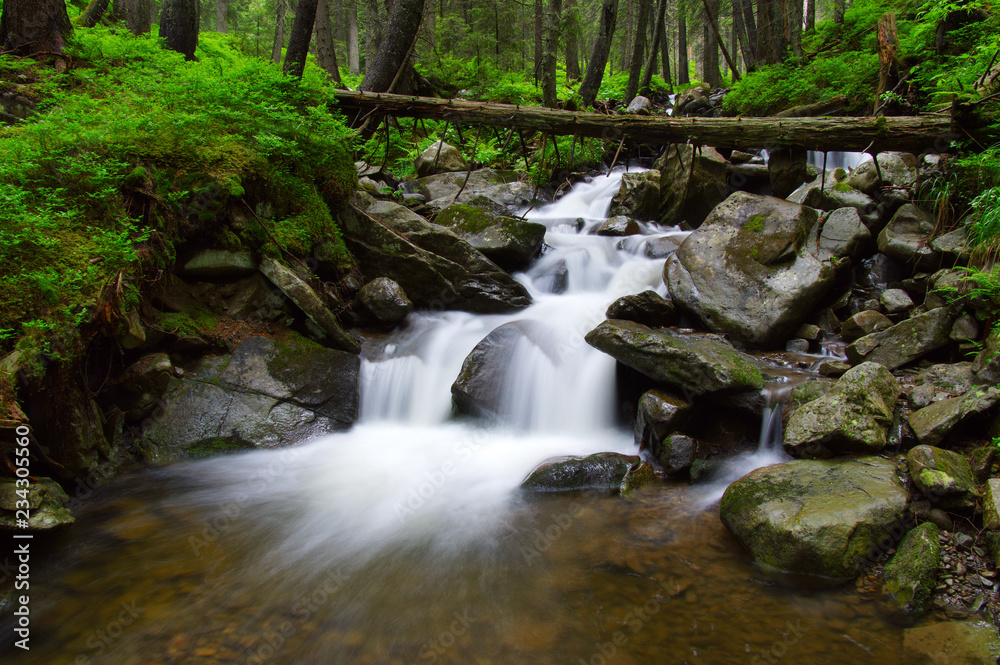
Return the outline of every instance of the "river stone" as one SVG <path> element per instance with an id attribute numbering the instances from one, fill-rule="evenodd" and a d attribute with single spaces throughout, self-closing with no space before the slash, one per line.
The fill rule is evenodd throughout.
<path id="1" fill-rule="evenodd" d="M 820 235 L 818 256 L 819 260 L 827 260 L 831 258 L 853 257 L 857 258 L 868 252 L 872 245 L 872 237 L 870 232 L 863 222 L 857 210 L 853 208 L 840 208 L 829 213 L 823 222 Z"/>
<path id="2" fill-rule="evenodd" d="M 895 152 L 884 152 L 877 154 L 878 168 L 873 160 L 864 162 L 858 165 L 845 180 L 847 184 L 869 195 L 874 195 L 880 186 L 904 189 L 911 189 L 917 180 L 917 161 L 915 156 L 909 153 Z M 878 180 L 881 171 L 882 180 Z"/>
<path id="3" fill-rule="evenodd" d="M 676 477 L 689 472 L 697 456 L 698 442 L 689 436 L 678 433 L 674 433 L 665 437 L 653 451 L 654 459 L 668 476 Z"/>
<path id="4" fill-rule="evenodd" d="M 898 382 L 885 367 L 874 363 L 864 363 L 851 369 L 841 377 L 830 391 L 795 410 L 789 419 L 784 434 L 784 447 L 787 452 L 796 457 L 829 457 L 850 453 L 879 453 L 887 442 L 888 429 L 893 420 L 894 409 L 900 392 Z"/>
<path id="5" fill-rule="evenodd" d="M 623 174 L 620 187 L 612 199 L 608 216 L 623 215 L 641 219 L 654 219 L 658 211 L 661 195 L 660 188 L 661 175 L 659 171 L 653 169 L 639 172 L 631 172 Z"/>
<path id="6" fill-rule="evenodd" d="M 647 290 L 637 294 L 623 296 L 611 304 L 606 311 L 606 317 L 610 319 L 621 319 L 653 327 L 666 327 L 679 323 L 679 315 L 672 301 L 664 298 L 654 291 Z"/>
<path id="7" fill-rule="evenodd" d="M 28 488 L 19 488 L 13 478 L 0 479 L 0 530 L 17 531 L 21 533 L 34 533 L 48 531 L 55 528 L 72 524 L 75 520 L 67 506 L 69 502 L 69 496 L 58 482 L 46 477 L 39 477 L 30 482 Z M 20 526 L 17 511 L 25 507 L 24 500 L 29 510 L 27 527 Z"/>
<path id="8" fill-rule="evenodd" d="M 526 205 L 531 201 L 535 189 L 531 184 L 519 182 L 519 175 L 513 171 L 499 171 L 488 167 L 470 172 L 464 171 L 437 174 L 412 181 L 411 186 L 427 197 L 429 208 L 440 210 L 456 203 L 469 203 L 478 197 L 483 197 L 501 206 L 508 207 Z"/>
<path id="9" fill-rule="evenodd" d="M 967 362 L 941 364 L 935 365 L 920 372 L 914 378 L 915 385 L 908 395 L 909 404 L 915 409 L 921 409 L 936 401 L 968 392 L 975 383 L 971 362 Z"/>
<path id="10" fill-rule="evenodd" d="M 379 323 L 387 325 L 395 325 L 402 322 L 413 309 L 413 305 L 400 285 L 391 279 L 381 277 L 373 280 L 364 285 L 357 296 L 359 304 Z"/>
<path id="11" fill-rule="evenodd" d="M 625 110 L 626 113 L 644 115 L 648 115 L 651 102 L 646 96 L 638 95 L 632 99 Z"/>
<path id="12" fill-rule="evenodd" d="M 613 357 L 620 362 L 655 380 L 677 389 L 699 395 L 709 393 L 761 390 L 763 384 L 762 376 L 750 357 L 738 351 L 724 339 L 709 335 L 686 335 L 667 330 L 654 330 L 641 324 L 620 320 L 606 320 L 585 336 L 587 343 Z"/>
<path id="13" fill-rule="evenodd" d="M 992 530 L 996 530 L 1000 529 L 1000 478 L 989 478 L 986 483 L 986 488 L 983 509 L 983 524 L 985 529 Z M 997 559 L 997 565 L 1000 566 L 1000 559 Z"/>
<path id="14" fill-rule="evenodd" d="M 941 255 L 945 264 L 958 265 L 967 263 L 971 257 L 972 247 L 968 235 L 968 226 L 962 226 L 952 231 L 934 238 L 931 242 L 931 249 Z"/>
<path id="15" fill-rule="evenodd" d="M 389 277 L 400 285 L 417 308 L 462 310 L 483 313 L 502 313 L 524 308 L 532 303 L 526 288 L 464 241 L 442 227 L 432 228 L 428 225 L 429 238 L 421 237 L 419 233 L 407 238 L 375 220 L 369 215 L 349 207 L 339 212 L 338 221 L 346 244 L 368 278 Z M 414 221 L 410 220 L 417 231 L 422 227 Z M 425 249 L 422 245 L 425 241 L 431 249 Z"/>
<path id="16" fill-rule="evenodd" d="M 933 270 L 940 266 L 940 256 L 929 245 L 931 235 L 935 227 L 933 216 L 911 204 L 905 204 L 896 213 L 878 236 L 877 244 L 880 252 L 890 257 L 913 266 L 921 270 Z"/>
<path id="17" fill-rule="evenodd" d="M 640 451 L 646 449 L 651 450 L 654 457 L 658 456 L 657 450 L 664 438 L 681 428 L 687 421 L 690 415 L 691 405 L 666 391 L 659 389 L 653 389 L 643 394 L 640 399 L 634 424 L 634 439 Z"/>
<path id="18" fill-rule="evenodd" d="M 659 221 L 669 225 L 678 226 L 685 222 L 692 227 L 697 227 L 725 197 L 728 185 L 726 169 L 727 163 L 724 157 L 712 148 L 673 144 L 667 147 L 663 155 L 658 158 L 652 167 L 661 173 L 660 185 L 661 199 Z"/>
<path id="19" fill-rule="evenodd" d="M 996 627 L 986 621 L 945 621 L 905 630 L 903 636 L 903 644 L 902 665 L 946 664 L 951 665 L 995 665 L 1000 656 L 1000 641 Z"/>
<path id="20" fill-rule="evenodd" d="M 736 192 L 713 210 L 701 227 L 687 237 L 676 253 L 667 259 L 664 269 L 664 280 L 674 301 L 700 319 L 710 331 L 724 333 L 739 344 L 761 347 L 780 347 L 806 318 L 834 282 L 834 263 L 821 261 L 814 255 L 817 214 L 815 210 L 772 197 Z"/>
<path id="21" fill-rule="evenodd" d="M 994 408 L 1000 400 L 1000 389 L 995 388 L 975 387 L 961 396 L 949 398 L 934 402 L 927 406 L 909 414 L 908 421 L 919 441 L 924 444 L 935 445 L 944 441 L 950 431 L 957 425 L 969 417 L 984 413 Z"/>
<path id="22" fill-rule="evenodd" d="M 535 492 L 555 492 L 589 490 L 597 490 L 626 495 L 655 480 L 652 467 L 637 456 L 607 452 L 598 453 L 584 457 L 566 457 L 547 460 L 533 470 L 520 485 L 524 490 Z"/>
<path id="23" fill-rule="evenodd" d="M 414 163 L 415 170 L 418 178 L 449 172 L 460 171 L 465 171 L 468 167 L 465 159 L 456 147 L 439 140 L 423 151 L 417 158 Z"/>
<path id="24" fill-rule="evenodd" d="M 828 178 L 823 189 L 819 183 L 812 183 L 803 190 L 801 188 L 788 197 L 789 201 L 798 203 L 824 211 L 832 211 L 843 208 L 851 208 L 855 209 L 866 226 L 874 233 L 878 227 L 879 209 L 878 203 L 874 199 L 850 186 L 845 182 L 833 182 Z"/>
<path id="25" fill-rule="evenodd" d="M 918 445 L 907 452 L 907 461 L 911 479 L 924 496 L 934 503 L 945 509 L 954 509 L 969 508 L 975 506 L 978 496 L 971 468 L 965 457 L 957 453 L 927 445 Z"/>
<path id="26" fill-rule="evenodd" d="M 891 316 L 904 314 L 914 307 L 914 302 L 904 290 L 900 289 L 886 289 L 879 297 L 879 302 L 887 314 Z"/>
<path id="27" fill-rule="evenodd" d="M 1000 383 L 1000 327 L 995 326 L 984 338 L 982 348 L 973 361 L 972 369 L 978 382 L 988 384 L 995 384 Z"/>
<path id="28" fill-rule="evenodd" d="M 324 339 L 331 347 L 353 353 L 360 353 L 360 346 L 341 327 L 333 313 L 329 310 L 315 291 L 301 278 L 288 267 L 269 257 L 264 257 L 260 264 L 260 271 L 293 302 L 294 302 L 323 333 Z"/>
<path id="29" fill-rule="evenodd" d="M 942 307 L 921 314 L 899 323 L 888 329 L 868 335 L 854 341 L 846 350 L 847 358 L 854 364 L 870 361 L 878 362 L 893 370 L 902 366 L 948 344 L 950 331 L 954 317 L 948 309 Z"/>
<path id="30" fill-rule="evenodd" d="M 841 334 L 846 341 L 853 341 L 870 334 L 891 328 L 894 324 L 890 319 L 880 312 L 876 310 L 864 310 L 849 317 L 843 324 L 841 330 Z"/>
<path id="31" fill-rule="evenodd" d="M 765 568 L 844 581 L 856 577 L 878 553 L 886 538 L 892 539 L 894 530 L 906 519 L 907 492 L 898 478 L 893 461 L 875 457 L 862 457 L 848 460 L 794 460 L 758 469 L 729 485 L 720 503 L 720 518 L 758 564 Z"/>
<path id="32" fill-rule="evenodd" d="M 785 198 L 806 182 L 808 178 L 807 161 L 808 151 L 792 148 L 772 149 L 768 155 L 768 160 L 767 164 L 771 189 L 775 197 Z"/>
<path id="33" fill-rule="evenodd" d="M 673 239 L 666 237 L 656 237 L 647 239 L 643 254 L 648 258 L 655 259 L 664 259 L 676 252 L 679 246 Z"/>
<path id="34" fill-rule="evenodd" d="M 144 356 L 128 367 L 123 373 L 114 389 L 115 403 L 123 411 L 128 422 L 137 422 L 148 416 L 167 388 L 173 376 L 174 368 L 169 356 L 165 353 L 157 353 Z"/>
<path id="35" fill-rule="evenodd" d="M 215 249 L 200 249 L 178 269 L 178 273 L 185 277 L 210 278 L 238 278 L 257 272 L 258 264 L 256 259 L 250 252 Z"/>
<path id="36" fill-rule="evenodd" d="M 435 223 L 452 231 L 497 264 L 507 270 L 522 270 L 540 253 L 547 227 L 541 224 L 520 220 L 472 205 L 464 204 L 457 204 L 446 208 L 434 217 Z"/>
<path id="37" fill-rule="evenodd" d="M 941 546 L 939 540 L 940 529 L 932 522 L 925 522 L 912 529 L 904 536 L 891 560 L 885 565 L 883 573 L 883 592 L 888 596 L 893 615 L 912 616 L 921 614 L 928 609 L 937 583 L 938 571 L 941 561 Z"/>
<path id="38" fill-rule="evenodd" d="M 624 215 L 616 215 L 609 218 L 596 229 L 595 234 L 600 236 L 621 237 L 640 234 L 640 229 L 636 221 Z"/>
<path id="39" fill-rule="evenodd" d="M 141 424 L 135 443 L 148 462 L 163 463 L 189 455 L 240 448 L 271 448 L 290 444 L 349 428 L 358 416 L 360 359 L 356 354 L 327 348 L 294 333 L 288 333 L 283 338 L 250 337 L 242 341 L 230 355 L 206 359 L 189 368 L 182 378 L 174 379 L 155 411 Z"/>

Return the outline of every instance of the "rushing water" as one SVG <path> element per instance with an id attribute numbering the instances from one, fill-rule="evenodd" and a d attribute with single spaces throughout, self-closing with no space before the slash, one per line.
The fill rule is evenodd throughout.
<path id="1" fill-rule="evenodd" d="M 536 464 L 552 456 L 608 451 L 636 452 L 631 433 L 615 425 L 615 362 L 582 341 L 617 296 L 662 287 L 662 259 L 645 258 L 648 242 L 663 235 L 681 243 L 683 232 L 644 225 L 642 236 L 622 240 L 589 234 L 604 218 L 620 173 L 578 186 L 559 202 L 529 215 L 548 226 L 547 251 L 521 278 L 536 304 L 514 315 L 483 316 L 452 312 L 412 314 L 401 330 L 364 346 L 361 421 L 352 431 L 281 450 L 251 452 L 138 473 L 101 490 L 85 504 L 75 528 L 36 542 L 55 553 L 32 580 L 33 650 L 4 656 L 23 663 L 295 663 L 482 663 L 713 663 L 796 662 L 815 663 L 898 662 L 900 631 L 883 622 L 874 603 L 850 589 L 793 593 L 759 572 L 720 524 L 715 502 L 728 482 L 754 467 L 783 459 L 774 428 L 779 416 L 764 419 L 761 451 L 737 461 L 706 487 L 668 484 L 647 488 L 628 500 L 591 495 L 524 497 L 517 485 Z M 452 419 L 450 388 L 467 354 L 491 329 L 512 321 L 526 321 L 533 331 L 515 348 L 504 372 L 500 422 L 487 426 Z"/>

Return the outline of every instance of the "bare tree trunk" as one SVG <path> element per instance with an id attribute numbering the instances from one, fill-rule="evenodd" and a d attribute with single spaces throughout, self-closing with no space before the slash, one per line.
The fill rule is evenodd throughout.
<path id="1" fill-rule="evenodd" d="M 65 0 L 5 0 L 0 18 L 0 52 L 11 53 L 21 56 L 39 53 L 62 53 L 67 39 L 71 35 L 73 28 L 68 17 Z"/>
<path id="2" fill-rule="evenodd" d="M 739 75 L 734 61 L 726 47 L 716 18 L 719 10 L 719 0 L 702 0 L 705 12 L 707 26 L 706 30 L 710 28 L 710 34 L 705 34 L 706 44 L 714 39 L 718 48 L 712 47 L 711 52 L 714 59 L 714 71 L 718 72 L 718 51 L 720 48 L 726 61 L 733 74 L 733 81 L 739 81 Z M 708 78 L 708 71 L 705 80 L 711 84 Z M 721 85 L 721 79 L 718 84 Z"/>
<path id="3" fill-rule="evenodd" d="M 302 77 L 316 18 L 318 0 L 299 0 L 296 8 L 294 22 L 290 33 L 288 47 L 286 51 L 283 69 L 285 73 L 297 78 Z"/>
<path id="4" fill-rule="evenodd" d="M 756 61 L 763 64 L 774 64 L 781 61 L 786 45 L 783 27 L 784 23 L 777 0 L 758 0 L 758 11 L 756 23 L 757 29 L 757 48 Z"/>
<path id="5" fill-rule="evenodd" d="M 221 33 L 226 33 L 228 30 L 227 18 L 228 10 L 228 5 L 227 0 L 215 0 L 215 31 Z"/>
<path id="6" fill-rule="evenodd" d="M 193 60 L 198 41 L 199 25 L 199 0 L 164 0 L 161 12 L 159 28 L 159 37 L 165 47 L 184 54 L 187 60 Z"/>
<path id="7" fill-rule="evenodd" d="M 544 19 L 545 21 L 543 0 L 535 0 L 534 9 L 534 54 L 533 79 L 537 86 L 543 68 L 544 50 Z"/>
<path id="8" fill-rule="evenodd" d="M 543 105 L 550 108 L 558 108 L 558 103 L 556 78 L 559 28 L 561 11 L 561 0 L 550 0 L 546 19 L 544 41 L 542 71 L 541 72 Z"/>
<path id="9" fill-rule="evenodd" d="M 327 73 L 330 79 L 335 83 L 336 87 L 343 88 L 337 60 L 330 17 L 328 0 L 317 0 L 317 10 L 315 22 L 315 29 L 316 41 L 315 54 L 317 62 Z"/>
<path id="10" fill-rule="evenodd" d="M 804 15 L 803 8 L 803 0 L 785 0 L 784 3 L 787 10 L 785 21 L 788 43 L 795 57 L 802 57 L 803 52 L 801 47 L 802 27 Z"/>
<path id="11" fill-rule="evenodd" d="M 130 0 L 126 21 L 128 29 L 135 35 L 141 35 L 149 33 L 151 28 L 151 12 L 150 8 L 153 4 L 152 0 Z"/>
<path id="12" fill-rule="evenodd" d="M 382 27 L 385 21 L 381 15 L 378 0 L 365 0 L 365 76 L 367 77 L 371 70 L 380 48 L 383 36 Z"/>
<path id="13" fill-rule="evenodd" d="M 659 0 L 654 13 L 655 26 L 645 69 L 639 87 L 639 92 L 644 95 L 648 94 L 655 64 L 661 51 L 661 45 L 665 38 L 663 33 L 665 26 L 665 18 L 666 4 L 667 0 Z M 665 77 L 669 77 L 669 71 L 665 69 Z"/>
<path id="14" fill-rule="evenodd" d="M 622 49 L 619 70 L 626 71 L 629 69 L 631 61 L 631 47 L 634 40 L 633 32 L 634 12 L 634 6 L 636 2 L 641 2 L 641 0 L 624 0 L 626 11 L 626 17 L 624 28 L 624 38 L 622 42 L 623 47 Z"/>
<path id="15" fill-rule="evenodd" d="M 894 11 L 890 11 L 880 18 L 877 25 L 879 58 L 880 64 L 878 85 L 876 91 L 873 115 L 882 115 L 880 110 L 883 105 L 881 98 L 882 94 L 894 87 L 897 79 L 897 71 L 899 44 L 897 34 L 896 16 Z"/>
<path id="16" fill-rule="evenodd" d="M 702 70 L 702 79 L 713 89 L 721 86 L 721 77 L 719 69 L 719 40 L 713 30 L 713 15 L 718 13 L 718 0 L 703 0 L 703 22 L 703 47 Z"/>
<path id="17" fill-rule="evenodd" d="M 581 74 L 578 53 L 578 38 L 579 32 L 578 13 L 576 5 L 576 0 L 567 0 L 565 10 L 565 20 L 564 18 L 566 41 L 566 68 L 567 80 L 572 81 L 580 79 Z"/>
<path id="18" fill-rule="evenodd" d="M 347 16 L 348 34 L 348 42 L 347 47 L 349 72 L 353 75 L 358 75 L 360 71 L 358 20 L 358 13 L 356 3 L 352 3 L 345 11 Z"/>
<path id="19" fill-rule="evenodd" d="M 748 73 L 753 71 L 755 63 L 754 54 L 755 47 L 751 42 L 748 35 L 748 31 L 745 19 L 743 4 L 742 0 L 733 0 L 733 23 L 734 29 L 743 59 L 745 71 Z"/>
<path id="20" fill-rule="evenodd" d="M 629 66 L 629 75 L 622 101 L 628 105 L 636 95 L 639 86 L 645 50 L 647 16 L 650 10 L 649 6 L 652 0 L 639 0 L 639 6 L 631 52 L 631 58 Z"/>
<path id="21" fill-rule="evenodd" d="M 281 62 L 282 49 L 284 44 L 284 38 L 285 20 L 288 7 L 288 0 L 277 0 L 276 5 L 276 22 L 275 35 L 272 48 L 272 55 L 271 60 L 275 65 Z"/>
<path id="22" fill-rule="evenodd" d="M 589 107 L 593 105 L 600 87 L 608 60 L 617 20 L 618 0 L 603 0 L 600 11 L 600 25 L 584 78 L 579 91 L 585 105 Z"/>
<path id="23" fill-rule="evenodd" d="M 834 0 L 834 22 L 838 24 L 843 24 L 845 19 L 846 5 L 846 0 Z"/>
<path id="24" fill-rule="evenodd" d="M 85 27 L 91 28 L 95 26 L 100 22 L 107 10 L 110 4 L 110 0 L 91 0 L 84 12 L 79 19 L 79 24 Z"/>
<path id="25" fill-rule="evenodd" d="M 673 85 L 670 62 L 670 37 L 665 14 L 661 16 L 661 33 L 660 48 L 662 59 L 662 77 L 669 91 L 673 92 Z M 666 5 L 669 0 L 664 0 L 664 9 Z"/>
<path id="26" fill-rule="evenodd" d="M 805 27 L 806 31 L 814 31 L 816 27 L 816 0 L 806 0 L 805 20 L 806 24 Z"/>
<path id="27" fill-rule="evenodd" d="M 687 29 L 685 11 L 683 7 L 678 7 L 679 16 L 677 21 L 678 27 L 678 77 L 677 81 L 678 85 L 686 85 L 690 83 L 687 38 Z"/>
<path id="28" fill-rule="evenodd" d="M 390 91 L 403 67 L 407 63 L 418 34 L 422 20 L 424 0 L 394 0 L 386 29 L 386 33 L 378 52 L 369 66 L 360 87 L 361 90 L 378 92 Z"/>

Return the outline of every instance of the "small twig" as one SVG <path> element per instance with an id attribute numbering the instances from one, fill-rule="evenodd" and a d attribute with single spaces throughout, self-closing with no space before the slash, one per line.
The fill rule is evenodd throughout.
<path id="1" fill-rule="evenodd" d="M 614 157 L 612 161 L 607 170 L 606 176 L 609 177 L 612 170 L 616 162 L 623 146 L 625 139 L 624 136 L 620 142 Z"/>
<path id="2" fill-rule="evenodd" d="M 466 185 L 470 178 L 473 167 L 475 163 L 475 157 L 482 125 L 478 125 L 472 153 L 472 158 L 469 163 L 469 167 L 466 173 L 466 176 L 452 203 L 453 205 L 457 202 L 459 197 L 465 189 Z"/>

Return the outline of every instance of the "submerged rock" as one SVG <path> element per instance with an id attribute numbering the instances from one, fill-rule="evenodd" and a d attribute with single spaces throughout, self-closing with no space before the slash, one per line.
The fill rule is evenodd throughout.
<path id="1" fill-rule="evenodd" d="M 557 458 L 544 462 L 531 472 L 521 484 L 522 489 L 534 492 L 555 492 L 589 490 L 605 491 L 625 496 L 654 481 L 656 477 L 651 465 L 643 461 L 639 457 L 608 452 L 595 454 L 584 457 L 573 457 Z"/>
<path id="2" fill-rule="evenodd" d="M 840 581 L 851 579 L 876 560 L 899 535 L 906 520 L 907 493 L 897 476 L 894 462 L 877 457 L 864 457 L 840 461 L 796 460 L 758 469 L 730 485 L 723 496 L 720 505 L 720 518 L 758 564 L 765 568 Z"/>
<path id="3" fill-rule="evenodd" d="M 941 530 L 931 522 L 925 522 L 911 530 L 904 536 L 891 560 L 885 565 L 883 575 L 883 592 L 887 595 L 894 613 L 906 616 L 920 615 L 928 609 L 937 581 L 938 571 L 941 561 L 941 545 L 938 537 Z"/>
<path id="4" fill-rule="evenodd" d="M 950 665 L 994 665 L 1000 657 L 1000 639 L 996 627 L 985 621 L 968 621 L 945 621 L 908 629 L 904 632 L 902 665 L 925 665 L 929 663 L 946 663 Z"/>

